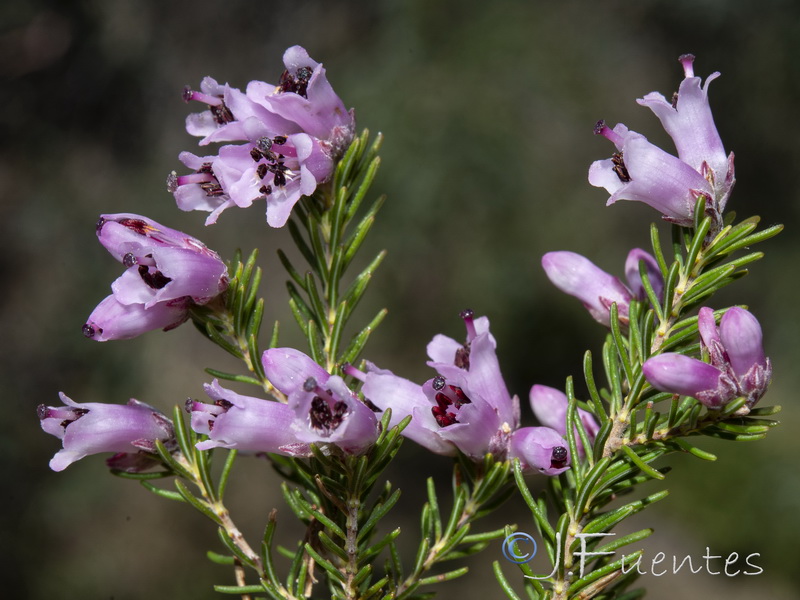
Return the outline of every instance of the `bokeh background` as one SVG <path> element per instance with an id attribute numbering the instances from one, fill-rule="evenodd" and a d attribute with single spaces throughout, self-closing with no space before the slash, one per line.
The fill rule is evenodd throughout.
<path id="1" fill-rule="evenodd" d="M 709 94 L 726 149 L 735 151 L 738 182 L 729 206 L 741 216 L 760 214 L 766 224 L 786 223 L 786 232 L 761 247 L 768 257 L 716 302 L 748 304 L 761 320 L 776 376 L 766 402 L 784 405 L 783 424 L 763 442 L 733 445 L 703 440 L 701 446 L 721 455 L 716 465 L 677 455 L 664 462 L 677 467 L 666 482 L 672 495 L 637 521 L 639 527 L 656 526 L 646 555 L 752 554 L 765 572 L 754 577 L 699 574 L 643 578 L 651 598 L 799 598 L 796 535 L 800 530 L 799 413 L 798 226 L 800 4 L 792 0 L 513 1 L 431 0 L 294 1 L 15 0 L 0 6 L 0 214 L 3 417 L 0 422 L 3 485 L 0 497 L 0 567 L 4 597 L 44 600 L 213 597 L 212 583 L 231 583 L 229 571 L 206 562 L 205 549 L 220 549 L 211 525 L 188 508 L 153 497 L 134 483 L 107 477 L 101 458 L 89 458 L 56 475 L 46 465 L 59 443 L 39 430 L 34 407 L 55 402 L 61 389 L 78 401 L 122 402 L 131 396 L 166 409 L 190 396 L 202 398 L 203 367 L 237 368 L 187 325 L 168 334 L 152 333 L 129 342 L 94 343 L 81 337 L 80 327 L 120 269 L 94 239 L 94 222 L 102 212 L 137 212 L 196 235 L 224 255 L 260 246 L 270 318 L 282 320 L 284 344 L 299 340 L 285 306 L 284 279 L 274 249 L 289 246 L 288 232 L 267 229 L 260 208 L 226 212 L 215 227 L 203 228 L 204 214 L 179 212 L 163 184 L 168 171 L 181 168 L 176 154 L 196 144 L 183 130 L 182 87 L 209 75 L 243 88 L 250 79 L 278 80 L 282 50 L 298 42 L 326 66 L 335 89 L 356 112 L 359 126 L 384 133 L 383 166 L 374 189 L 389 196 L 366 250 L 390 250 L 359 313 L 364 323 L 382 305 L 391 311 L 366 352 L 370 358 L 412 379 L 426 380 L 425 344 L 438 331 L 461 337 L 460 310 L 467 307 L 490 316 L 508 386 L 525 400 L 532 382 L 560 386 L 569 374 L 579 375 L 583 350 L 598 349 L 604 333 L 573 299 L 563 297 L 550 286 L 539 267 L 540 254 L 557 248 L 578 251 L 618 275 L 630 246 L 648 246 L 648 224 L 657 214 L 630 202 L 605 208 L 606 193 L 587 185 L 587 166 L 612 151 L 609 143 L 590 134 L 595 120 L 620 121 L 671 149 L 654 116 L 633 100 L 655 89 L 669 96 L 683 76 L 676 57 L 692 51 L 698 75 L 721 71 Z M 232 509 L 248 535 L 257 536 L 271 507 L 280 505 L 277 477 L 261 462 L 243 460 L 231 486 Z M 397 515 L 411 546 L 421 503 L 419 480 L 433 469 L 446 490 L 448 462 L 408 446 L 391 479 L 407 487 Z M 501 556 L 498 542 L 472 563 L 473 576 L 441 587 L 441 598 L 500 598 L 489 565 Z M 530 516 L 513 502 L 502 516 L 533 532 Z M 286 518 L 280 531 L 289 540 L 292 531 Z"/>

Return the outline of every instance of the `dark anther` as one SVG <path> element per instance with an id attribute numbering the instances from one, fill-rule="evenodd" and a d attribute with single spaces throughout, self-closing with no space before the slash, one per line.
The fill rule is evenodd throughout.
<path id="1" fill-rule="evenodd" d="M 208 425 L 209 431 L 213 431 L 214 426 L 215 422 L 214 419 L 209 419 L 207 423 Z"/>
<path id="2" fill-rule="evenodd" d="M 274 179 L 274 183 L 277 187 L 281 187 L 286 185 L 286 178 L 283 172 L 279 170 L 275 173 Z"/>
<path id="3" fill-rule="evenodd" d="M 215 121 L 218 125 L 223 125 L 231 122 L 235 120 L 234 116 L 228 107 L 224 103 L 214 106 L 209 107 L 213 117 Z"/>
<path id="4" fill-rule="evenodd" d="M 457 350 L 455 356 L 455 366 L 468 370 L 470 366 L 470 347 L 468 343 Z"/>
<path id="5" fill-rule="evenodd" d="M 161 289 L 173 280 L 159 271 L 150 272 L 148 267 L 144 265 L 139 265 L 138 271 L 143 281 L 150 287 L 154 289 Z"/>
<path id="6" fill-rule="evenodd" d="M 618 152 L 613 154 L 611 159 L 613 165 L 612 169 L 623 183 L 626 183 L 631 181 L 630 177 L 624 162 L 622 152 Z"/>
<path id="7" fill-rule="evenodd" d="M 145 235 L 150 228 L 146 222 L 139 219 L 123 218 L 118 221 L 119 224 L 132 230 L 141 235 Z"/>
<path id="8" fill-rule="evenodd" d="M 217 399 L 214 404 L 222 408 L 226 411 L 230 409 L 233 405 L 230 401 L 223 399 Z"/>
<path id="9" fill-rule="evenodd" d="M 285 144 L 287 140 L 287 136 L 278 135 L 273 138 L 273 140 L 274 144 L 281 145 Z"/>
<path id="10" fill-rule="evenodd" d="M 106 221 L 106 219 L 102 217 L 100 217 L 96 223 L 96 233 L 99 234 L 102 228 Z"/>
<path id="11" fill-rule="evenodd" d="M 604 120 L 599 120 L 595 125 L 593 131 L 594 135 L 601 135 L 603 130 L 604 129 L 606 125 Z"/>
<path id="12" fill-rule="evenodd" d="M 435 406 L 437 407 L 432 407 L 432 413 L 437 423 L 441 427 L 446 427 L 453 424 L 458 423 L 456 417 L 453 412 L 448 412 L 440 406 Z"/>
<path id="13" fill-rule="evenodd" d="M 380 408 L 373 403 L 370 399 L 366 398 L 364 400 L 364 404 L 372 411 L 376 413 L 383 412 Z"/>
<path id="14" fill-rule="evenodd" d="M 451 391 L 455 396 L 454 404 L 456 408 L 460 408 L 464 404 L 471 404 L 471 399 L 464 394 L 463 390 L 459 387 L 450 385 L 448 386 Z"/>
<path id="15" fill-rule="evenodd" d="M 256 162 L 260 161 L 262 159 L 262 155 L 260 151 L 256 148 L 252 148 L 250 151 L 251 158 Z"/>
<path id="16" fill-rule="evenodd" d="M 296 75 L 298 81 L 304 83 L 309 81 L 314 71 L 309 67 L 302 67 L 297 70 Z"/>
<path id="17" fill-rule="evenodd" d="M 256 172 L 259 179 L 263 179 L 266 175 L 268 171 L 267 165 L 266 165 L 262 163 L 258 165 Z"/>
<path id="18" fill-rule="evenodd" d="M 91 325 L 87 323 L 82 326 L 82 331 L 83 335 L 87 338 L 91 338 L 94 337 L 97 332 L 97 330 Z"/>
<path id="19" fill-rule="evenodd" d="M 317 383 L 315 379 L 316 378 L 310 377 L 303 382 L 303 387 L 304 391 L 309 392 L 313 391 L 317 386 Z"/>
<path id="20" fill-rule="evenodd" d="M 567 465 L 568 453 L 566 447 L 558 446 L 553 448 L 551 456 L 551 468 L 562 468 Z"/>
<path id="21" fill-rule="evenodd" d="M 302 67 L 297 69 L 294 76 L 287 70 L 282 73 L 278 87 L 280 92 L 291 92 L 307 98 L 307 88 L 309 80 L 313 74 L 313 70 L 309 67 Z"/>
<path id="22" fill-rule="evenodd" d="M 347 412 L 347 406 L 345 402 L 340 400 L 334 403 L 332 410 L 327 402 L 318 396 L 315 396 L 312 401 L 309 413 L 310 423 L 313 428 L 318 430 L 324 434 L 328 434 L 339 427 L 343 420 Z"/>
<path id="23" fill-rule="evenodd" d="M 432 388 L 433 386 L 434 390 L 439 391 L 443 389 L 446 381 L 444 377 L 438 375 L 433 379 L 432 384 Z"/>
<path id="24" fill-rule="evenodd" d="M 679 97 L 678 92 L 674 92 L 672 96 L 671 103 L 672 108 L 676 109 L 677 108 L 678 98 Z"/>
<path id="25" fill-rule="evenodd" d="M 134 254 L 129 252 L 124 255 L 122 260 L 123 264 L 126 268 L 130 268 L 138 263 L 138 261 Z"/>

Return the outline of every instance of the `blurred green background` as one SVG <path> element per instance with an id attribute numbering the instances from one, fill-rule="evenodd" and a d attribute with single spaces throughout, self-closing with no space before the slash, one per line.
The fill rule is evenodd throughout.
<path id="1" fill-rule="evenodd" d="M 457 312 L 466 307 L 490 316 L 508 386 L 523 398 L 525 424 L 534 423 L 525 401 L 531 383 L 561 386 L 569 374 L 579 375 L 583 350 L 599 348 L 604 332 L 587 317 L 579 303 L 554 291 L 540 269 L 539 258 L 546 250 L 567 249 L 589 255 L 603 268 L 620 275 L 628 248 L 648 245 L 648 224 L 657 214 L 631 202 L 605 208 L 606 192 L 588 186 L 585 175 L 590 161 L 610 156 L 611 144 L 591 134 L 595 120 L 620 121 L 671 149 L 653 114 L 633 101 L 654 89 L 669 96 L 683 76 L 676 57 L 692 51 L 698 75 L 721 71 L 709 94 L 725 147 L 735 152 L 738 182 L 729 206 L 742 217 L 759 213 L 767 224 L 786 223 L 786 232 L 761 247 L 768 257 L 715 303 L 747 303 L 761 320 L 776 376 L 765 403 L 784 405 L 783 424 L 763 442 L 743 444 L 700 443 L 721 456 L 716 465 L 681 456 L 671 457 L 670 497 L 638 520 L 639 527 L 656 526 L 646 553 L 687 556 L 760 553 L 758 577 L 701 574 L 644 578 L 651 598 L 799 598 L 795 535 L 800 529 L 800 495 L 797 390 L 800 386 L 797 264 L 800 259 L 797 176 L 800 159 L 800 4 L 792 0 L 677 0 L 581 2 L 430 0 L 157 2 L 153 0 L 14 1 L 0 6 L 0 136 L 2 317 L 4 417 L 0 423 L 4 483 L 0 497 L 0 565 L 4 597 L 44 600 L 212 597 L 211 583 L 232 583 L 229 571 L 206 562 L 205 549 L 220 549 L 211 525 L 184 506 L 157 499 L 135 484 L 107 476 L 101 458 L 89 458 L 56 475 L 46 465 L 59 443 L 39 430 L 35 406 L 56 403 L 60 389 L 78 401 L 122 402 L 132 396 L 165 409 L 190 397 L 202 397 L 203 367 L 237 368 L 187 326 L 167 334 L 151 333 L 129 342 L 94 343 L 82 338 L 79 328 L 120 270 L 94 238 L 94 224 L 100 212 L 138 212 L 199 237 L 226 257 L 237 248 L 261 247 L 269 317 L 282 320 L 285 344 L 298 341 L 284 302 L 284 279 L 274 249 L 289 246 L 288 232 L 267 229 L 260 207 L 225 213 L 215 227 L 203 228 L 204 214 L 178 212 L 163 183 L 181 150 L 197 147 L 183 129 L 182 87 L 209 75 L 243 88 L 250 79 L 278 80 L 282 50 L 298 42 L 327 67 L 329 78 L 347 105 L 356 107 L 358 126 L 384 132 L 383 166 L 374 189 L 389 196 L 367 250 L 390 250 L 359 313 L 364 322 L 382 305 L 391 312 L 368 346 L 367 357 L 411 379 L 426 380 L 425 345 L 435 333 L 464 334 Z M 278 480 L 263 462 L 242 460 L 232 483 L 232 509 L 248 535 L 257 536 L 271 507 L 280 506 Z M 409 443 L 391 478 L 408 487 L 397 516 L 411 545 L 422 500 L 419 479 L 433 468 L 447 488 L 448 459 L 427 456 Z M 501 556 L 498 542 L 472 563 L 473 576 L 441 587 L 441 598 L 500 598 L 489 564 Z M 533 532 L 530 516 L 514 502 L 502 516 Z M 292 532 L 286 518 L 280 529 L 288 540 Z"/>

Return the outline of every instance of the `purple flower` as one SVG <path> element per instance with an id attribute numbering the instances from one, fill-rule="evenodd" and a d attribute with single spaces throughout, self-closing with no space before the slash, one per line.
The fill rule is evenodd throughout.
<path id="1" fill-rule="evenodd" d="M 737 307 L 730 308 L 723 316 L 717 329 L 712 309 L 705 307 L 699 310 L 698 323 L 702 347 L 708 355 L 710 363 L 676 353 L 666 353 L 649 358 L 643 365 L 643 373 L 652 386 L 661 391 L 694 397 L 707 407 L 714 409 L 720 408 L 737 397 L 746 397 L 748 407 L 752 407 L 764 394 L 771 380 L 772 367 L 763 350 L 761 328 L 755 317 L 748 311 Z"/>
<path id="2" fill-rule="evenodd" d="M 50 468 L 60 472 L 74 462 L 88 455 L 104 452 L 118 453 L 107 461 L 110 467 L 122 469 L 131 472 L 139 472 L 159 463 L 154 442 L 159 439 L 169 446 L 175 443 L 172 422 L 154 408 L 132 398 L 127 405 L 116 405 L 100 403 L 76 403 L 61 392 L 59 397 L 66 406 L 52 407 L 41 405 L 37 409 L 43 431 L 62 439 L 63 447 L 50 461 Z"/>
<path id="3" fill-rule="evenodd" d="M 555 430 L 548 427 L 526 427 L 517 430 L 512 434 L 509 445 L 508 459 L 518 458 L 524 470 L 537 470 L 543 474 L 551 476 L 560 474 L 568 469 L 571 463 L 571 459 L 567 442 Z"/>
<path id="4" fill-rule="evenodd" d="M 96 228 L 99 241 L 126 267 L 125 271 L 112 285 L 112 293 L 96 307 L 83 327 L 84 336 L 99 341 L 131 338 L 153 329 L 172 329 L 188 319 L 188 310 L 193 304 L 202 305 L 215 298 L 227 288 L 227 269 L 217 254 L 193 237 L 166 227 L 139 215 L 123 214 L 101 215 Z"/>
<path id="5" fill-rule="evenodd" d="M 292 432 L 297 441 L 304 444 L 334 444 L 349 454 L 359 454 L 373 444 L 378 435 L 378 421 L 373 410 L 349 389 L 341 377 L 331 375 L 302 352 L 289 348 L 274 348 L 263 352 L 262 361 L 266 375 L 274 387 L 288 396 L 288 408 L 293 411 L 294 417 Z"/>
<path id="6" fill-rule="evenodd" d="M 534 385 L 530 392 L 530 401 L 534 414 L 542 425 L 554 430 L 562 437 L 566 437 L 566 420 L 568 405 L 568 398 L 563 392 L 551 387 L 540 385 Z M 577 408 L 578 415 L 587 434 L 590 442 L 593 442 L 599 430 L 599 425 L 593 416 L 585 410 Z M 586 453 L 576 429 L 574 433 L 579 452 L 582 457 Z"/>
<path id="7" fill-rule="evenodd" d="M 685 226 L 692 226 L 695 201 L 703 195 L 707 200 L 707 210 L 718 219 L 726 203 L 734 182 L 733 155 L 727 158 L 712 118 L 707 93 L 708 83 L 720 74 L 714 72 L 701 89 L 700 78 L 694 76 L 692 64 L 694 56 L 684 55 L 680 59 L 684 68 L 685 78 L 674 101 L 669 104 L 661 94 L 653 92 L 638 100 L 639 104 L 649 107 L 659 118 L 678 148 L 678 158 L 649 143 L 645 137 L 620 124 L 611 129 L 600 120 L 594 132 L 605 137 L 614 143 L 618 151 L 610 159 L 593 162 L 589 171 L 589 182 L 596 187 L 604 187 L 611 195 L 608 201 L 609 206 L 618 200 L 630 200 L 644 202 L 662 213 L 667 220 Z"/>
<path id="8" fill-rule="evenodd" d="M 206 77 L 201 84 L 201 91 L 184 90 L 184 99 L 204 102 L 209 110 L 187 117 L 187 132 L 203 137 L 200 144 L 236 141 L 245 144 L 221 146 L 218 155 L 199 157 L 184 151 L 179 159 L 195 173 L 180 176 L 173 172 L 168 179 L 168 186 L 181 210 L 203 210 L 211 213 L 206 221 L 207 225 L 214 223 L 222 211 L 231 206 L 248 207 L 256 200 L 266 199 L 268 225 L 279 228 L 285 224 L 295 203 L 303 196 L 311 195 L 319 184 L 331 176 L 334 163 L 353 140 L 355 124 L 352 111 L 348 112 L 328 82 L 322 65 L 311 59 L 303 48 L 295 46 L 285 51 L 284 60 L 286 68 L 277 86 L 259 81 L 250 81 L 246 93 Z"/>
<path id="9" fill-rule="evenodd" d="M 439 371 L 437 376 L 420 385 L 370 365 L 365 376 L 352 369 L 348 373 L 364 380 L 362 391 L 367 399 L 382 409 L 392 407 L 391 427 L 410 414 L 413 420 L 402 434 L 438 454 L 453 455 L 458 450 L 476 460 L 481 459 L 488 451 L 501 459 L 506 457 L 512 433 L 519 427 L 519 400 L 509 395 L 500 370 L 495 350 L 496 344 L 489 331 L 489 322 L 485 316 L 474 320 L 472 311 L 464 311 L 462 315 L 467 329 L 466 344 L 438 334 L 428 346 L 429 365 Z"/>
<path id="10" fill-rule="evenodd" d="M 636 248 L 631 250 L 626 261 L 625 272 L 630 288 L 626 287 L 618 278 L 607 273 L 583 256 L 569 251 L 558 251 L 546 253 L 542 258 L 542 265 L 548 277 L 554 285 L 562 291 L 579 299 L 584 305 L 594 319 L 606 326 L 610 326 L 610 306 L 616 302 L 619 318 L 623 324 L 627 324 L 630 302 L 634 299 L 642 299 L 646 298 L 639 270 L 640 261 L 644 262 L 647 275 L 657 297 L 663 290 L 663 279 L 656 260 L 649 254 L 643 250 Z"/>

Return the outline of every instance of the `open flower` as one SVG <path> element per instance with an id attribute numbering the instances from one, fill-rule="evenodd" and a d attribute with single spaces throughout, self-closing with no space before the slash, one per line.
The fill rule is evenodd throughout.
<path id="1" fill-rule="evenodd" d="M 112 285 L 112 293 L 96 307 L 83 327 L 85 337 L 100 341 L 131 338 L 153 329 L 172 329 L 188 319 L 188 310 L 193 304 L 202 305 L 217 297 L 227 286 L 227 269 L 217 254 L 196 239 L 186 234 L 163 226 L 145 217 L 123 213 L 101 216 L 96 227 L 97 237 L 110 253 L 126 267 L 125 271 Z"/>
<path id="2" fill-rule="evenodd" d="M 747 406 L 752 407 L 764 394 L 771 380 L 772 367 L 763 350 L 761 326 L 749 311 L 736 307 L 729 309 L 723 316 L 717 329 L 712 309 L 705 307 L 699 310 L 698 325 L 703 349 L 707 352 L 710 363 L 676 353 L 664 353 L 648 359 L 643 366 L 643 372 L 650 385 L 661 391 L 694 397 L 707 407 L 714 409 L 720 408 L 735 398 L 743 396 L 747 398 Z"/>
<path id="3" fill-rule="evenodd" d="M 175 443 L 172 422 L 156 409 L 132 398 L 126 406 L 100 403 L 76 403 L 61 392 L 60 397 L 65 406 L 55 407 L 40 405 L 38 411 L 42 429 L 62 440 L 63 448 L 50 460 L 50 468 L 60 472 L 74 462 L 88 455 L 104 452 L 118 453 L 107 461 L 109 466 L 132 472 L 140 472 L 159 463 L 155 447 L 156 440 L 160 440 L 169 446 Z"/>
<path id="4" fill-rule="evenodd" d="M 648 106 L 659 118 L 678 148 L 678 158 L 652 144 L 643 136 L 620 124 L 611 129 L 600 120 L 595 128 L 595 133 L 604 136 L 615 144 L 617 152 L 609 159 L 594 162 L 589 169 L 589 182 L 596 187 L 604 187 L 611 195 L 608 201 L 609 206 L 618 200 L 631 200 L 646 203 L 662 213 L 665 219 L 683 226 L 692 226 L 695 203 L 699 197 L 707 198 L 707 210 L 718 219 L 725 206 L 734 182 L 733 153 L 726 159 L 722 144 L 712 118 L 707 93 L 708 84 L 720 74 L 713 73 L 701 88 L 701 80 L 693 74 L 693 56 L 685 55 L 680 58 L 686 76 L 671 104 L 660 94 L 654 92 L 637 101 L 642 105 Z"/>
<path id="5" fill-rule="evenodd" d="M 322 65 L 311 59 L 303 48 L 295 45 L 284 53 L 285 70 L 277 86 L 254 80 L 249 82 L 246 94 L 226 84 L 221 85 L 211 78 L 204 79 L 199 92 L 188 89 L 183 92 L 185 100 L 206 103 L 208 110 L 187 117 L 187 132 L 202 137 L 200 146 L 215 142 L 244 142 L 243 144 L 222 146 L 217 155 L 200 157 L 184 151 L 179 159 L 194 172 L 187 175 L 170 174 L 167 187 L 182 210 L 203 210 L 211 213 L 206 221 L 207 225 L 214 223 L 222 211 L 232 206 L 249 207 L 255 200 L 266 200 L 267 224 L 278 228 L 285 224 L 295 203 L 303 196 L 311 195 L 319 184 L 331 176 L 334 163 L 353 140 L 355 124 L 352 111 L 348 112 L 328 82 Z"/>
<path id="6" fill-rule="evenodd" d="M 639 270 L 639 263 L 644 262 L 646 275 L 657 297 L 663 292 L 663 278 L 656 260 L 650 254 L 639 248 L 635 248 L 629 252 L 625 267 L 626 278 L 630 287 L 626 287 L 618 278 L 607 273 L 583 256 L 569 251 L 557 251 L 546 253 L 542 258 L 542 265 L 549 279 L 562 291 L 579 299 L 595 320 L 607 326 L 610 326 L 610 309 L 612 304 L 616 302 L 619 318 L 623 324 L 627 323 L 631 299 L 643 300 L 646 296 Z"/>
<path id="7" fill-rule="evenodd" d="M 234 448 L 255 452 L 269 452 L 295 456 L 311 456 L 310 444 L 333 445 L 350 454 L 360 454 L 374 443 L 379 433 L 375 413 L 348 388 L 340 376 L 332 376 L 305 354 L 290 348 L 274 348 L 264 352 L 262 359 L 266 375 L 274 386 L 288 397 L 288 404 L 240 395 L 220 386 L 216 380 L 204 388 L 214 404 L 191 401 L 187 407 L 192 413 L 191 424 L 196 432 L 206 435 L 210 438 L 197 444 L 198 449 L 204 450 L 216 447 Z"/>
<path id="8" fill-rule="evenodd" d="M 524 466 L 553 474 L 553 446 L 548 454 L 531 440 L 539 438 L 539 433 L 526 444 L 521 443 L 531 428 L 519 429 L 519 400 L 508 393 L 496 355 L 496 343 L 489 330 L 489 320 L 485 317 L 475 318 L 471 310 L 461 313 L 467 329 L 466 343 L 438 334 L 428 345 L 429 364 L 439 374 L 420 385 L 369 364 L 366 375 L 350 367 L 347 373 L 364 381 L 362 392 L 369 401 L 381 409 L 392 408 L 391 427 L 409 415 L 413 418 L 402 434 L 437 454 L 452 455 L 459 451 L 475 460 L 481 460 L 486 453 L 491 453 L 501 460 L 509 457 L 512 441 L 517 440 Z M 570 458 L 558 449 L 555 462 L 561 470 L 568 468 Z M 561 449 L 567 445 L 561 440 Z"/>

